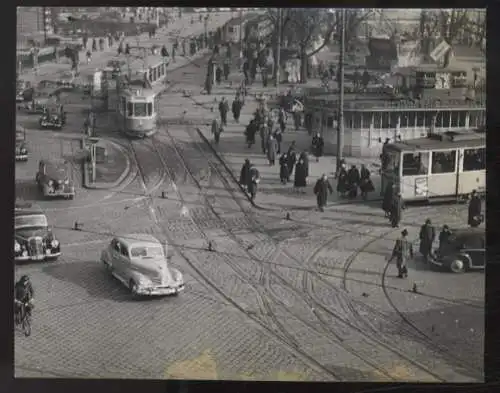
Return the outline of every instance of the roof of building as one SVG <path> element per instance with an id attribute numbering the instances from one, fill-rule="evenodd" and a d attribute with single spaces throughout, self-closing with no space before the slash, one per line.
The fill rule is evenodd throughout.
<path id="1" fill-rule="evenodd" d="M 455 132 L 449 131 L 442 134 L 437 134 L 433 136 L 407 140 L 387 145 L 389 149 L 393 149 L 399 151 L 413 151 L 429 149 L 445 149 L 454 148 L 462 146 L 466 146 L 471 148 L 478 147 L 484 147 L 486 143 L 486 135 L 483 128 L 478 130 L 467 130 L 459 132 Z"/>

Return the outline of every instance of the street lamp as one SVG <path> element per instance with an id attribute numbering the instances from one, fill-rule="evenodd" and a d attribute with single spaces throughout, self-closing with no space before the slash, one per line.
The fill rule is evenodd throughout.
<path id="1" fill-rule="evenodd" d="M 340 46 L 338 82 L 339 84 L 339 104 L 338 113 L 337 136 L 337 161 L 336 165 L 337 171 L 340 169 L 341 163 L 343 156 L 344 134 L 344 66 L 345 44 L 345 9 L 340 10 Z"/>

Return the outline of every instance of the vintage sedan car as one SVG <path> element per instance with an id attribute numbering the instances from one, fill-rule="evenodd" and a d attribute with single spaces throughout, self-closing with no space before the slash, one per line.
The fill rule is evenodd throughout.
<path id="1" fill-rule="evenodd" d="M 43 213 L 41 209 L 30 204 L 16 204 L 15 211 L 15 236 L 14 247 L 15 261 L 27 261 L 56 260 L 61 254 L 61 247 L 59 242 L 55 237 L 51 229 L 48 225 L 47 217 Z"/>
<path id="2" fill-rule="evenodd" d="M 39 121 L 39 125 L 41 129 L 63 130 L 62 129 L 64 125 L 64 122 L 62 114 L 52 111 L 47 111 L 40 117 Z"/>
<path id="3" fill-rule="evenodd" d="M 486 233 L 484 229 L 480 228 L 466 228 L 464 229 L 458 229 L 453 231 L 446 245 L 441 248 L 438 253 L 437 258 L 431 260 L 431 263 L 437 266 L 442 267 L 454 273 L 461 273 L 465 271 L 484 269 L 486 264 L 485 253 L 485 239 Z"/>
<path id="4" fill-rule="evenodd" d="M 67 161 L 60 159 L 50 159 L 48 160 L 40 160 L 39 167 L 36 177 L 36 181 L 39 188 L 45 197 L 64 197 L 69 199 L 73 199 L 75 195 L 75 189 L 72 176 L 72 172 L 69 164 Z"/>
<path id="5" fill-rule="evenodd" d="M 15 157 L 16 161 L 27 161 L 28 159 L 28 151 L 26 145 L 26 138 L 25 129 L 17 124 L 16 129 L 16 140 Z"/>
<path id="6" fill-rule="evenodd" d="M 34 89 L 30 82 L 22 80 L 17 80 L 16 85 L 16 102 L 20 102 L 31 101 L 33 98 L 34 93 Z"/>
<path id="7" fill-rule="evenodd" d="M 154 237 L 148 234 L 128 234 L 114 238 L 106 249 L 102 251 L 101 257 L 101 261 L 110 273 L 127 287 L 135 295 L 177 295 L 180 291 L 184 290 L 184 282 L 182 274 L 176 269 L 169 268 L 167 263 L 166 252 L 162 244 Z"/>

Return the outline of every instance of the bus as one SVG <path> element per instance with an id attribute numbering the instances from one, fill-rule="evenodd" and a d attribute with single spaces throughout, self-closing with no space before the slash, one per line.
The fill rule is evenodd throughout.
<path id="1" fill-rule="evenodd" d="M 479 195 L 486 193 L 486 136 L 485 127 L 461 131 L 449 131 L 439 134 L 431 134 L 426 137 L 386 144 L 381 155 L 382 161 L 382 182 L 381 193 L 384 194 L 386 187 L 393 185 L 401 194 L 403 201 L 459 200 L 467 198 L 472 191 L 476 190 Z"/>

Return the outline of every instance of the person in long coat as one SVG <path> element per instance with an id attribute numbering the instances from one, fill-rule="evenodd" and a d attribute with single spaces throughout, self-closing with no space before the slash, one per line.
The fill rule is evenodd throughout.
<path id="1" fill-rule="evenodd" d="M 306 170 L 303 160 L 299 160 L 296 165 L 295 168 L 294 189 L 295 187 L 296 191 L 300 191 L 304 189 L 307 185 L 307 181 Z"/>
<path id="2" fill-rule="evenodd" d="M 216 81 L 217 85 L 220 85 L 222 78 L 222 71 L 219 65 L 218 67 L 217 65 L 216 70 Z"/>
<path id="3" fill-rule="evenodd" d="M 286 128 L 286 113 L 284 109 L 282 108 L 279 109 L 278 120 L 282 133 L 284 133 Z"/>
<path id="4" fill-rule="evenodd" d="M 97 42 L 96 38 L 93 38 L 92 43 L 92 50 L 93 52 L 97 51 Z"/>
<path id="5" fill-rule="evenodd" d="M 211 132 L 214 136 L 214 140 L 216 144 L 218 144 L 220 139 L 220 134 L 222 131 L 222 125 L 217 121 L 219 120 L 215 119 L 212 122 L 211 128 Z"/>
<path id="6" fill-rule="evenodd" d="M 294 140 L 288 149 L 287 153 L 288 159 L 288 170 L 290 177 L 293 173 L 294 169 L 294 167 L 297 161 L 297 157 L 295 149 L 295 142 Z"/>
<path id="7" fill-rule="evenodd" d="M 245 161 L 241 169 L 240 174 L 239 182 L 241 186 L 243 186 L 246 190 L 250 177 L 250 170 L 251 164 L 249 160 L 250 159 L 245 159 Z"/>
<path id="8" fill-rule="evenodd" d="M 258 170 L 251 163 L 249 172 L 250 174 L 247 185 L 247 189 L 250 195 L 252 202 L 255 199 L 257 191 L 257 186 L 260 181 L 260 175 Z"/>
<path id="9" fill-rule="evenodd" d="M 309 160 L 307 152 L 304 151 L 300 153 L 299 158 L 299 159 L 303 161 L 305 169 L 306 175 L 308 178 L 309 174 Z"/>
<path id="10" fill-rule="evenodd" d="M 398 278 L 403 278 L 408 276 L 407 264 L 409 260 L 413 258 L 413 248 L 412 244 L 408 239 L 408 232 L 405 228 L 401 233 L 401 238 L 397 239 L 390 258 L 389 257 L 389 262 L 393 262 L 392 261 L 395 257 L 398 271 Z"/>
<path id="11" fill-rule="evenodd" d="M 426 263 L 429 262 L 429 258 L 432 258 L 432 248 L 436 233 L 435 232 L 435 228 L 433 227 L 430 219 L 427 219 L 424 225 L 422 225 L 419 235 L 420 242 L 419 251 L 423 256 Z"/>
<path id="12" fill-rule="evenodd" d="M 246 141 L 248 145 L 248 149 L 249 148 L 254 144 L 255 144 L 255 135 L 257 131 L 256 121 L 253 118 L 247 126 L 245 131 Z"/>
<path id="13" fill-rule="evenodd" d="M 232 111 L 233 117 L 236 123 L 239 123 L 240 114 L 241 114 L 242 103 L 240 99 L 239 95 L 237 95 L 234 100 L 232 104 Z"/>
<path id="14" fill-rule="evenodd" d="M 391 224 L 393 228 L 399 227 L 399 224 L 402 218 L 402 211 L 404 208 L 404 203 L 401 196 L 401 193 L 398 192 L 394 197 L 392 203 L 390 216 L 391 220 Z"/>
<path id="15" fill-rule="evenodd" d="M 345 163 L 338 169 L 337 174 L 337 191 L 343 199 L 345 196 L 345 194 L 348 190 L 348 173 L 345 167 Z"/>
<path id="16" fill-rule="evenodd" d="M 287 153 L 283 153 L 280 158 L 279 160 L 280 170 L 280 180 L 282 184 L 286 184 L 289 180 L 288 162 L 288 158 Z"/>
<path id="17" fill-rule="evenodd" d="M 348 172 L 347 179 L 348 179 L 349 195 L 350 198 L 356 198 L 357 196 L 357 190 L 360 183 L 360 175 L 359 171 L 355 165 L 352 165 Z"/>
<path id="18" fill-rule="evenodd" d="M 219 104 L 219 111 L 221 119 L 222 126 L 227 126 L 227 114 L 229 110 L 229 106 L 225 97 L 223 97 Z"/>
<path id="19" fill-rule="evenodd" d="M 362 197 L 365 201 L 367 199 L 368 193 L 373 192 L 375 189 L 373 183 L 371 179 L 371 175 L 370 171 L 366 168 L 364 164 L 361 165 L 360 178 L 360 188 Z"/>
<path id="20" fill-rule="evenodd" d="M 449 228 L 448 225 L 444 225 L 439 235 L 439 244 L 438 253 L 441 254 L 449 242 L 452 233 Z"/>
<path id="21" fill-rule="evenodd" d="M 333 192 L 333 189 L 328 180 L 326 174 L 323 174 L 321 178 L 317 180 L 314 189 L 314 193 L 317 199 L 317 206 L 319 211 L 323 212 L 327 202 L 328 194 Z"/>
<path id="22" fill-rule="evenodd" d="M 228 81 L 229 76 L 230 72 L 230 60 L 229 58 L 225 58 L 223 64 L 223 72 L 225 81 Z"/>
<path id="23" fill-rule="evenodd" d="M 384 211 L 385 215 L 386 218 L 390 218 L 390 215 L 392 203 L 394 196 L 394 185 L 391 183 L 386 186 L 384 193 L 382 205 L 382 210 Z"/>
<path id="24" fill-rule="evenodd" d="M 281 130 L 278 128 L 274 131 L 273 135 L 276 141 L 277 145 L 277 153 L 278 155 L 281 154 L 281 150 L 282 136 Z"/>
<path id="25" fill-rule="evenodd" d="M 266 154 L 267 148 L 267 141 L 269 133 L 267 126 L 267 125 L 260 123 L 261 124 L 259 128 L 261 142 L 261 146 L 263 154 Z"/>
<path id="26" fill-rule="evenodd" d="M 316 158 L 317 163 L 318 162 L 320 157 L 323 156 L 324 142 L 323 138 L 321 137 L 320 133 L 317 133 L 312 139 L 312 151 Z"/>
<path id="27" fill-rule="evenodd" d="M 481 201 L 478 195 L 477 194 L 476 190 L 473 190 L 472 192 L 470 201 L 468 207 L 468 225 L 472 227 L 476 227 L 480 225 L 481 221 L 481 212 L 482 208 Z"/>
<path id="28" fill-rule="evenodd" d="M 275 160 L 277 152 L 277 143 L 273 135 L 269 135 L 268 137 L 267 144 L 267 157 L 270 165 L 273 166 L 275 165 Z"/>

